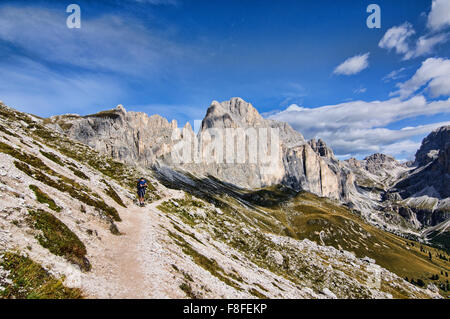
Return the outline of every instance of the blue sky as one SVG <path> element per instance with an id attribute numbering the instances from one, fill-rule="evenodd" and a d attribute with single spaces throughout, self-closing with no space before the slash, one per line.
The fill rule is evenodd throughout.
<path id="1" fill-rule="evenodd" d="M 349 0 L 287 1 L 118 0 L 102 1 L 4 1 L 0 1 L 0 65 L 3 75 L 0 79 L 0 100 L 13 107 L 42 116 L 66 113 L 88 114 L 123 104 L 127 109 L 161 115 L 178 121 L 179 125 L 202 118 L 212 100 L 222 101 L 238 96 L 251 103 L 265 116 L 288 122 L 308 138 L 322 137 L 342 159 L 353 155 L 360 158 L 375 152 L 384 152 L 402 159 L 411 159 L 422 138 L 435 128 L 450 122 L 450 40 L 450 7 L 447 0 L 422 1 L 388 0 L 355 1 Z M 66 6 L 76 2 L 81 8 L 81 29 L 67 29 L 66 24 Z M 367 5 L 377 3 L 381 9 L 381 29 L 370 29 L 366 27 Z"/>

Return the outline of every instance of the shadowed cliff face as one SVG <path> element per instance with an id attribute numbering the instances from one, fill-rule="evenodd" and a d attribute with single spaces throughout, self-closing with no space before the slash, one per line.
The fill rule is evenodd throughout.
<path id="1" fill-rule="evenodd" d="M 406 175 L 399 179 L 396 183 L 386 194 L 387 201 L 393 203 L 393 208 L 408 219 L 415 222 L 419 228 L 430 228 L 427 232 L 428 239 L 433 240 L 433 236 L 440 237 L 446 236 L 450 231 L 448 221 L 450 217 L 450 177 L 449 164 L 450 155 L 450 126 L 446 126 L 438 129 L 429 134 L 423 141 L 422 145 L 416 154 L 416 158 L 415 163 L 417 166 L 411 170 Z M 443 244 L 448 249 L 450 244 L 447 240 L 443 242 L 439 240 L 440 244 Z M 439 231 L 432 231 L 432 229 L 439 229 Z"/>
<path id="2" fill-rule="evenodd" d="M 416 165 L 420 166 L 424 166 L 429 163 L 436 159 L 440 154 L 440 152 L 446 148 L 450 142 L 450 126 L 444 126 L 430 133 L 422 142 L 420 149 L 416 152 L 415 161 Z"/>
<path id="3" fill-rule="evenodd" d="M 417 197 L 426 195 L 441 200 L 450 197 L 450 184 L 449 165 L 450 143 L 450 126 L 446 126 L 438 129 L 431 133 L 423 140 L 422 145 L 416 154 L 416 158 L 415 162 L 417 166 L 408 176 L 397 183 L 394 188 L 400 195 L 403 198 Z"/>

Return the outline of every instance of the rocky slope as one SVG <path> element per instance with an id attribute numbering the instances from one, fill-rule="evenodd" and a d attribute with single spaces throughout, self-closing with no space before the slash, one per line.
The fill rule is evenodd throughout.
<path id="1" fill-rule="evenodd" d="M 363 160 L 357 160 L 353 158 L 345 161 L 355 176 L 355 180 L 357 185 L 362 188 L 375 190 L 386 191 L 392 187 L 394 183 L 407 173 L 410 169 L 407 165 L 400 163 L 392 157 L 384 154 L 377 153 L 367 157 Z"/>
<path id="2" fill-rule="evenodd" d="M 158 115 L 149 116 L 145 113 L 133 112 L 127 112 L 123 106 L 120 105 L 115 109 L 81 117 L 77 115 L 73 114 L 52 117 L 46 120 L 45 124 L 61 132 L 65 132 L 71 137 L 101 152 L 119 160 L 130 164 L 139 163 L 143 166 L 149 167 L 159 158 L 170 152 L 170 148 L 172 145 L 172 131 L 178 127 L 176 121 L 169 122 Z"/>
<path id="3" fill-rule="evenodd" d="M 442 234 L 448 232 L 448 221 L 450 217 L 450 172 L 449 168 L 450 162 L 450 126 L 444 126 L 431 133 L 423 140 L 421 148 L 416 152 L 415 167 L 397 181 L 393 186 L 385 195 L 386 203 L 392 204 L 393 209 L 425 231 L 428 239 L 433 238 L 430 234 L 434 232 L 426 228 L 439 229 L 438 236 L 443 236 Z M 450 243 L 448 241 L 438 241 L 446 247 L 450 249 Z"/>
<path id="4" fill-rule="evenodd" d="M 195 135 L 189 123 L 182 129 L 178 129 L 175 121 L 169 122 L 157 115 L 151 116 L 137 112 L 127 112 L 121 105 L 115 109 L 87 116 L 67 115 L 53 117 L 45 120 L 46 125 L 65 133 L 72 138 L 84 143 L 103 153 L 130 164 L 136 163 L 147 168 L 163 165 L 192 172 L 199 176 L 212 176 L 237 186 L 251 189 L 281 184 L 296 190 L 305 190 L 320 196 L 336 199 L 361 212 L 367 221 L 382 228 L 408 236 L 421 237 L 426 228 L 435 226 L 448 219 L 448 168 L 448 129 L 444 128 L 433 133 L 426 139 L 417 154 L 415 169 L 398 162 L 394 158 L 381 154 L 375 154 L 360 161 L 355 159 L 340 161 L 335 158 L 332 150 L 321 140 L 306 141 L 302 135 L 285 123 L 264 119 L 252 105 L 238 97 L 221 103 L 214 101 L 208 109 L 199 132 Z M 259 140 L 263 131 L 277 128 L 280 143 L 272 143 L 269 138 L 262 146 L 268 154 L 276 154 L 269 162 L 260 161 L 259 145 L 253 149 L 248 145 L 248 140 Z M 238 162 L 233 157 L 230 163 L 227 158 L 227 146 L 232 145 L 233 151 L 240 138 L 247 136 L 244 161 Z M 222 132 L 223 146 L 211 152 L 213 160 L 203 157 L 214 138 L 205 138 L 217 132 Z M 187 137 L 188 160 L 174 161 L 173 152 L 179 145 L 179 141 Z M 234 135 L 230 137 L 223 132 L 234 129 Z M 272 144 L 278 145 L 277 153 L 273 151 Z"/>
<path id="5" fill-rule="evenodd" d="M 434 256 L 443 252 L 399 238 L 367 225 L 346 208 L 310 193 L 299 193 L 286 189 L 249 192 L 211 178 L 197 178 L 161 165 L 156 172 L 120 163 L 44 125 L 48 121 L 15 111 L 0 104 L 0 296 L 8 298 L 75 298 L 79 297 L 130 298 L 360 298 L 434 298 L 445 294 L 444 281 L 429 279 L 431 275 L 449 270 L 448 263 Z M 148 205 L 144 208 L 135 207 L 133 192 L 135 178 L 145 175 L 153 185 L 149 190 Z M 400 256 L 398 265 L 389 262 L 389 251 Z M 115 146 L 108 145 L 110 154 L 117 155 Z M 311 225 L 307 232 L 302 232 L 301 227 Z M 415 285 L 403 279 L 406 274 Z M 87 120 L 73 116 L 76 122 Z M 157 121 L 164 127 L 171 124 Z M 311 211 L 315 207 L 321 211 Z"/>

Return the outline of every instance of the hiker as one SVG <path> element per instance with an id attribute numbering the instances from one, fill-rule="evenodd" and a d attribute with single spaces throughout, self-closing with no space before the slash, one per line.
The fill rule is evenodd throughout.
<path id="1" fill-rule="evenodd" d="M 142 208 L 144 205 L 144 200 L 146 188 L 148 187 L 147 181 L 143 178 L 141 178 L 138 180 L 137 187 L 137 191 L 139 199 L 139 204 Z"/>

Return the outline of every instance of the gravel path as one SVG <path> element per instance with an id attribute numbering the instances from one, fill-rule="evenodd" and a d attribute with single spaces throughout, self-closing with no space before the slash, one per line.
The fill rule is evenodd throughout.
<path id="1" fill-rule="evenodd" d="M 127 210 L 120 213 L 123 220 L 118 226 L 122 234 L 121 236 L 111 236 L 107 240 L 111 241 L 110 249 L 104 252 L 103 257 L 97 261 L 103 264 L 95 267 L 98 271 L 91 275 L 103 277 L 104 282 L 109 282 L 109 289 L 107 297 L 101 291 L 93 292 L 93 297 L 122 298 L 120 299 L 135 298 L 139 299 L 146 298 L 180 298 L 184 296 L 177 286 L 176 282 L 168 279 L 172 277 L 172 258 L 167 248 L 167 243 L 162 242 L 167 235 L 164 229 L 168 227 L 169 220 L 156 207 L 163 202 L 171 198 L 182 198 L 185 193 L 169 190 L 169 196 L 154 202 L 142 208 L 131 204 Z M 90 290 L 95 289 L 90 283 Z"/>

